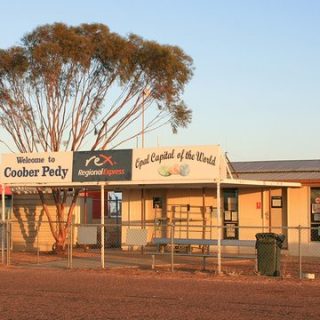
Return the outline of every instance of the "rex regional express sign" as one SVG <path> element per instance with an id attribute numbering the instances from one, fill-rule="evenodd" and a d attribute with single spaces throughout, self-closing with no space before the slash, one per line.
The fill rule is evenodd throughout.
<path id="1" fill-rule="evenodd" d="M 150 183 L 160 181 L 180 181 L 215 180 L 218 176 L 225 177 L 226 165 L 220 162 L 221 158 L 221 151 L 219 146 L 188 146 L 186 147 L 173 147 L 148 149 L 120 150 L 69 152 L 43 153 L 8 154 L 2 155 L 0 182 L 8 184 L 13 183 L 17 184 L 38 183 L 60 183 L 107 181 L 124 181 L 141 182 L 145 181 Z"/>
<path id="2" fill-rule="evenodd" d="M 88 181 L 131 181 L 132 154 L 132 150 L 110 150 L 104 151 L 91 151 L 75 152 L 73 159 L 73 182 L 77 181 L 81 182 Z"/>

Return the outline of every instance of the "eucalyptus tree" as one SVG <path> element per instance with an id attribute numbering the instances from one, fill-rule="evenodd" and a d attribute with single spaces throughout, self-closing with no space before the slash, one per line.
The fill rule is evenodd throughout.
<path id="1" fill-rule="evenodd" d="M 111 32 L 107 26 L 102 24 L 82 24 L 78 26 L 69 26 L 59 23 L 38 27 L 23 37 L 20 44 L 0 51 L 0 126 L 10 137 L 11 141 L 1 140 L 12 152 L 28 153 L 37 152 L 52 152 L 86 150 L 103 150 L 117 147 L 124 143 L 141 135 L 142 129 L 146 133 L 166 125 L 171 127 L 174 133 L 181 127 L 186 127 L 191 121 L 192 113 L 182 100 L 183 91 L 193 74 L 193 61 L 181 48 L 146 40 L 134 34 L 124 36 Z M 71 221 L 72 214 L 80 189 L 74 189 L 71 205 L 67 207 L 67 189 L 52 188 L 52 194 L 55 201 L 58 221 L 65 221 L 56 229 L 50 215 L 42 189 L 38 188 L 38 192 L 50 224 L 52 233 L 58 248 L 64 248 L 66 233 Z M 141 117 L 147 114 L 145 125 L 141 126 Z"/>

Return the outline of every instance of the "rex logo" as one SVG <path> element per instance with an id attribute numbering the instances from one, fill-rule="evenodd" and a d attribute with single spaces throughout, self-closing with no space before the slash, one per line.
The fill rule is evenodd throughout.
<path id="1" fill-rule="evenodd" d="M 88 166 L 92 161 L 95 166 L 102 166 L 106 164 L 108 164 L 112 166 L 116 165 L 116 162 L 112 160 L 112 156 L 110 154 L 110 156 L 102 154 L 97 155 L 99 156 L 93 156 L 85 161 L 85 166 Z"/>

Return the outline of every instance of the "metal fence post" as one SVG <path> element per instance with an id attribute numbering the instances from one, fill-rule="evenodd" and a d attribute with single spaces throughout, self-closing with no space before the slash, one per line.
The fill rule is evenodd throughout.
<path id="1" fill-rule="evenodd" d="M 73 264 L 73 225 L 71 221 L 70 234 L 70 267 L 72 270 Z"/>
<path id="2" fill-rule="evenodd" d="M 100 234 L 101 238 L 101 266 L 103 270 L 105 267 L 105 239 L 104 235 L 105 217 L 105 200 L 104 189 L 104 185 L 101 185 L 101 236 Z"/>
<path id="3" fill-rule="evenodd" d="M 6 263 L 5 262 L 4 260 L 5 260 L 4 252 L 6 231 L 5 228 L 5 185 L 3 184 L 1 185 L 2 189 L 1 204 L 1 235 L 2 241 L 1 239 L 2 245 L 1 243 L 2 255 L 2 264 Z"/>
<path id="4" fill-rule="evenodd" d="M 69 230 L 67 241 L 68 239 L 67 246 L 68 244 L 67 251 L 67 267 L 70 268 L 70 232 Z"/>
<path id="5" fill-rule="evenodd" d="M 1 244 L 2 260 L 2 264 L 5 264 L 5 257 L 4 253 L 5 249 L 5 236 L 6 238 L 5 222 L 4 217 L 2 217 L 1 222 Z"/>
<path id="6" fill-rule="evenodd" d="M 218 249 L 217 257 L 218 267 L 218 274 L 221 274 L 221 245 L 222 231 L 223 231 L 222 227 L 221 208 L 221 188 L 220 181 L 218 181 L 217 184 L 217 213 L 218 231 L 218 237 L 217 241 Z"/>
<path id="7" fill-rule="evenodd" d="M 301 225 L 299 225 L 298 228 L 298 248 L 299 264 L 299 279 L 302 279 L 302 261 L 301 244 Z"/>
<path id="8" fill-rule="evenodd" d="M 3 265 L 4 263 L 4 235 L 5 231 L 4 229 L 4 225 L 3 221 L 0 222 L 1 228 L 1 254 L 2 258 L 1 261 Z"/>
<path id="9" fill-rule="evenodd" d="M 40 252 L 39 243 L 39 225 L 36 229 L 36 235 L 37 251 L 37 264 L 41 263 L 39 261 L 39 250 Z"/>
<path id="10" fill-rule="evenodd" d="M 170 238 L 171 246 L 171 272 L 174 272 L 174 225 L 172 222 L 171 227 L 171 240 Z"/>
<path id="11" fill-rule="evenodd" d="M 10 236 L 9 221 L 7 218 L 6 227 L 6 241 L 7 257 L 7 266 L 11 265 L 10 264 L 10 245 L 9 247 L 10 240 L 9 242 Z"/>

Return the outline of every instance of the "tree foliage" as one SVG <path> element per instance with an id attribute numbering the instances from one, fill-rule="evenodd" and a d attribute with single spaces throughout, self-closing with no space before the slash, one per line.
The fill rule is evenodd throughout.
<path id="1" fill-rule="evenodd" d="M 143 112 L 148 112 L 148 120 L 145 125 L 145 133 L 166 124 L 170 124 L 175 133 L 179 127 L 185 127 L 191 120 L 191 112 L 181 100 L 181 95 L 186 84 L 192 76 L 192 59 L 177 46 L 161 45 L 153 41 L 147 41 L 136 35 L 132 34 L 126 37 L 110 32 L 107 26 L 100 24 L 83 24 L 72 28 L 60 23 L 41 26 L 23 37 L 21 45 L 0 51 L 0 124 L 10 135 L 19 152 L 54 151 L 88 149 L 106 149 L 111 144 L 116 146 L 141 134 L 141 127 L 137 121 Z"/>
<path id="2" fill-rule="evenodd" d="M 134 34 L 124 37 L 110 31 L 108 27 L 102 24 L 84 24 L 74 27 L 59 23 L 41 26 L 23 37 L 20 45 L 4 50 L 0 50 L 0 125 L 10 136 L 14 143 L 3 141 L 12 151 L 27 152 L 39 152 L 76 151 L 82 149 L 98 150 L 114 147 L 139 135 L 166 125 L 170 125 L 175 133 L 179 127 L 186 127 L 191 121 L 191 111 L 184 103 L 181 98 L 185 86 L 191 78 L 193 73 L 192 59 L 176 46 L 162 45 L 154 41 L 147 41 Z M 52 195 L 56 205 L 59 228 L 52 227 L 54 219 L 50 216 L 42 190 L 38 190 L 51 227 L 52 233 L 58 245 L 63 246 L 67 229 L 70 225 L 72 213 L 79 190 L 75 190 L 68 211 L 66 212 L 67 191 L 52 187 Z M 139 120 L 143 114 L 149 115 L 143 129 Z"/>

